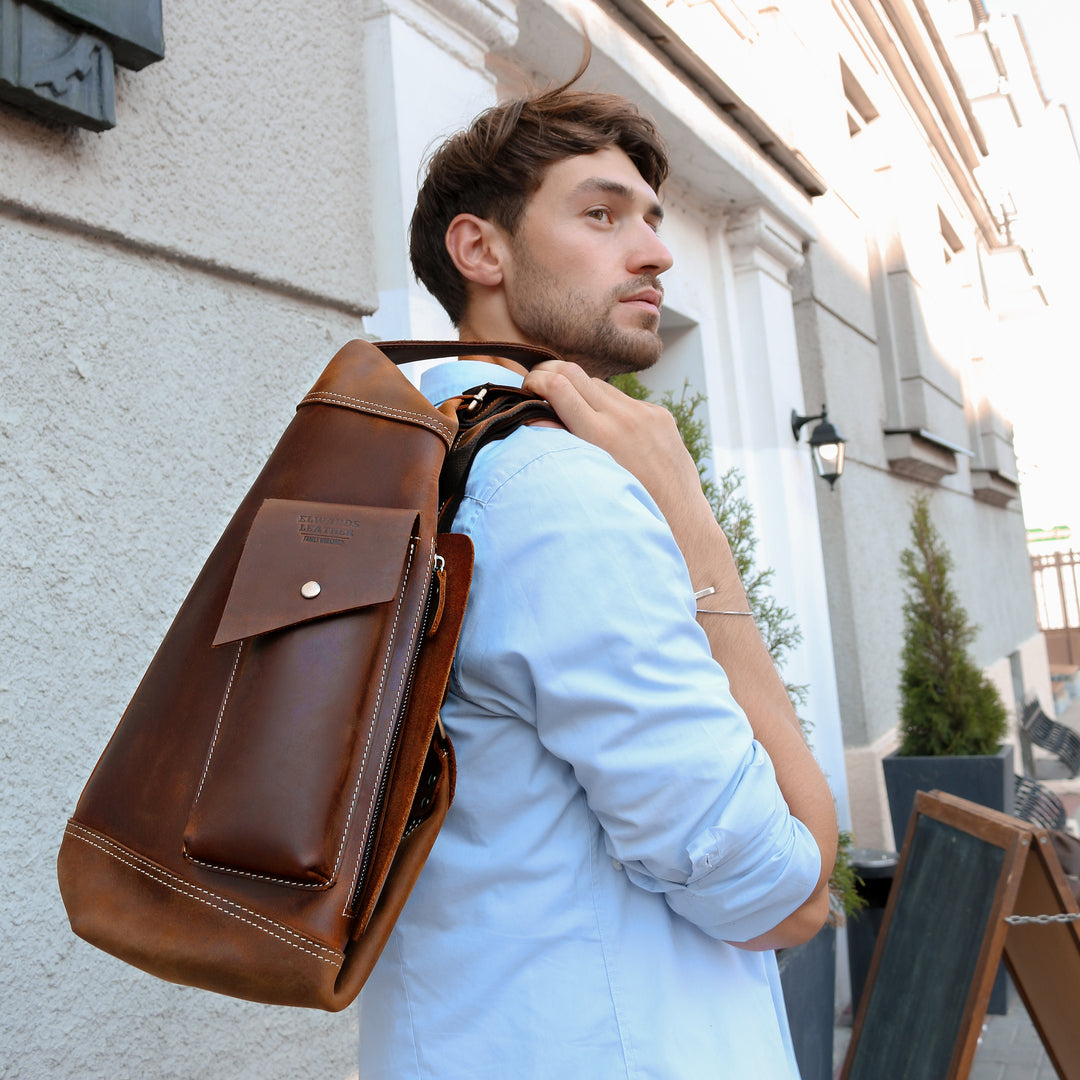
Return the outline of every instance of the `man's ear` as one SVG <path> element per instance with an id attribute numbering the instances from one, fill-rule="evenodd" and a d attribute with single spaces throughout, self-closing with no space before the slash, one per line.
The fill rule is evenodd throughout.
<path id="1" fill-rule="evenodd" d="M 456 216 L 448 226 L 445 238 L 446 249 L 457 269 L 467 281 L 486 287 L 495 287 L 503 282 L 503 263 L 506 251 L 503 232 L 490 221 L 472 214 L 463 213 Z"/>

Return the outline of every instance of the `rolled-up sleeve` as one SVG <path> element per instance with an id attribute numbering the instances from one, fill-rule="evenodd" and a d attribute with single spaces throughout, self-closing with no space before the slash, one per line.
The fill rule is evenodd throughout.
<path id="1" fill-rule="evenodd" d="M 820 872 L 820 853 L 807 828 L 789 814 L 766 751 L 757 743 L 695 618 L 692 590 L 684 561 L 661 514 L 639 483 L 603 452 L 556 430 L 521 432 L 546 448 L 463 503 L 457 522 L 476 544 L 476 572 L 460 657 L 475 670 L 456 672 L 482 708 L 535 723 L 540 742 L 572 771 L 601 827 L 608 852 L 638 887 L 662 895 L 673 911 L 717 939 L 742 942 L 772 928 L 809 898 Z M 499 611 L 498 626 L 483 617 L 489 601 Z"/>

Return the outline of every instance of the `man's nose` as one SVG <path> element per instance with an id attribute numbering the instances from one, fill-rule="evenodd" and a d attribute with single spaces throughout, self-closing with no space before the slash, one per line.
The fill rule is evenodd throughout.
<path id="1" fill-rule="evenodd" d="M 673 263 L 673 259 L 668 249 L 654 229 L 642 221 L 636 243 L 629 254 L 628 268 L 633 274 L 648 273 L 658 275 L 669 269 Z"/>

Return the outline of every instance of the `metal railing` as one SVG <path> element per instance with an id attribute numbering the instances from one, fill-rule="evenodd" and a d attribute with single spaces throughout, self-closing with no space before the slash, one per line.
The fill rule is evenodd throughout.
<path id="1" fill-rule="evenodd" d="M 1070 551 L 1031 556 L 1031 562 L 1038 623 L 1045 636 L 1051 664 L 1080 665 L 1080 552 Z"/>

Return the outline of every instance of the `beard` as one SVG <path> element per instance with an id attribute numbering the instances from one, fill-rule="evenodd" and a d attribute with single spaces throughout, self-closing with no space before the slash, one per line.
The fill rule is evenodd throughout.
<path id="1" fill-rule="evenodd" d="M 658 362 L 663 346 L 658 331 L 659 317 L 644 311 L 633 311 L 641 326 L 621 327 L 615 323 L 614 314 L 620 301 L 646 288 L 660 289 L 657 278 L 646 275 L 610 290 L 598 300 L 562 283 L 522 248 L 515 251 L 515 286 L 506 293 L 508 312 L 516 327 L 529 342 L 549 348 L 565 359 L 577 363 L 592 377 L 607 379 L 614 375 L 645 370 Z"/>

